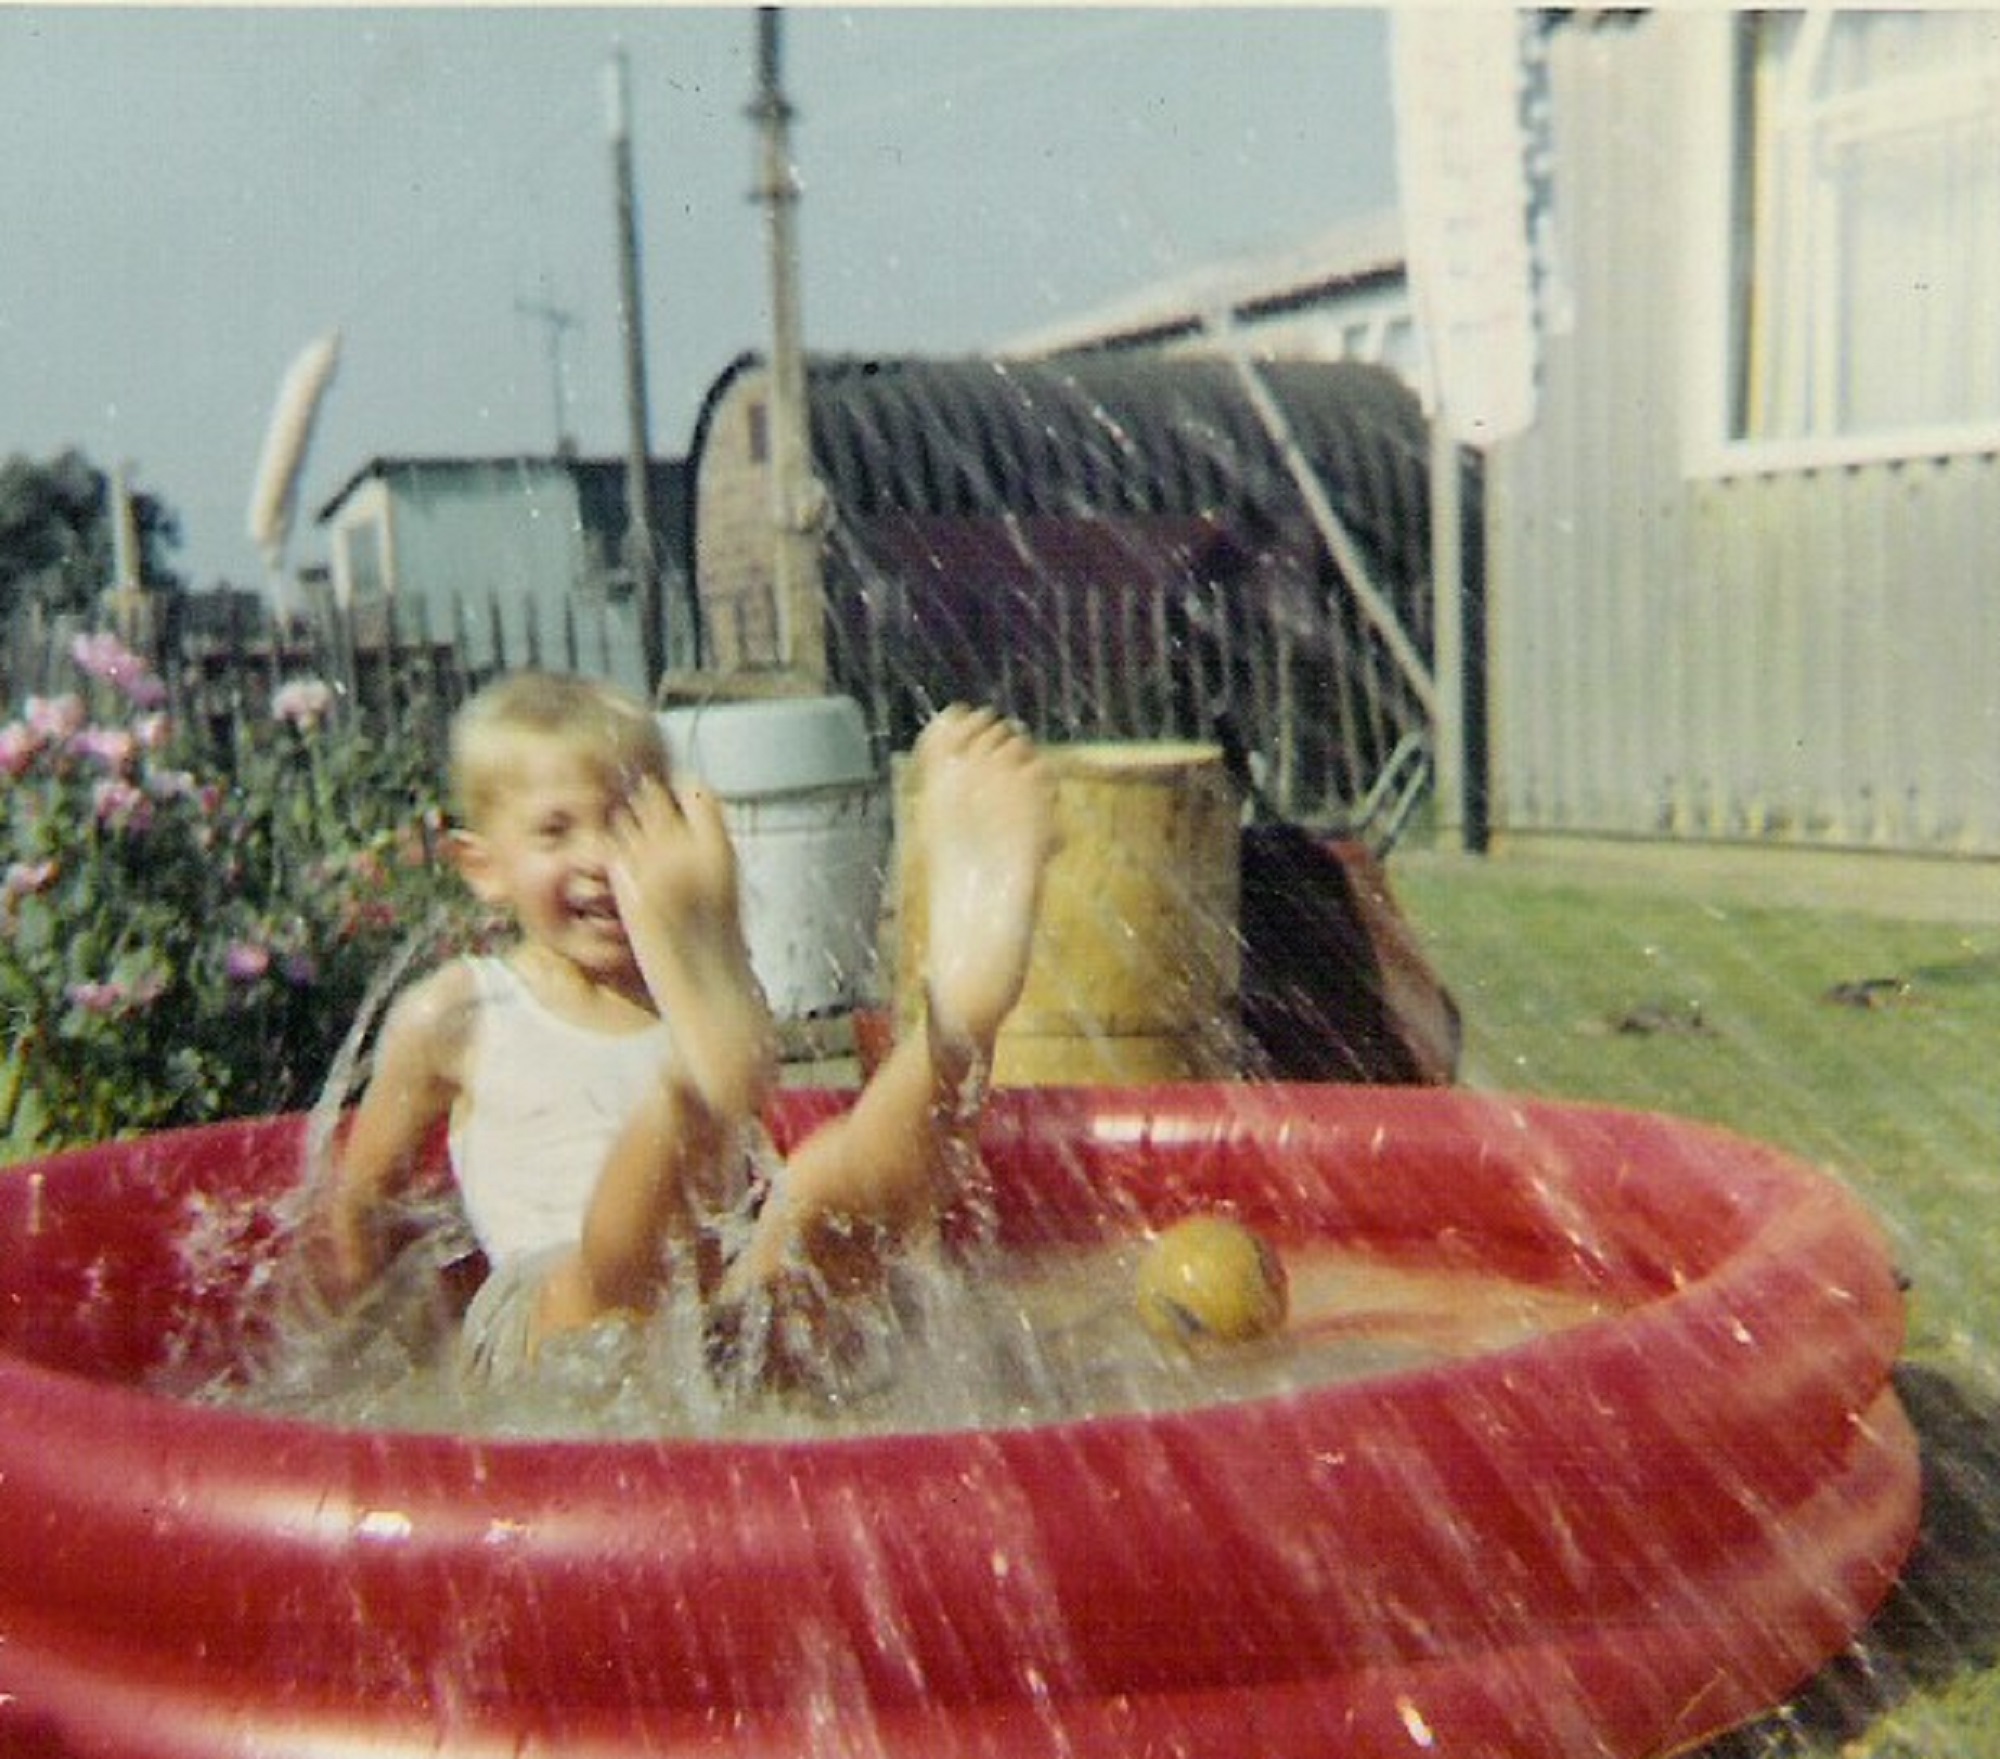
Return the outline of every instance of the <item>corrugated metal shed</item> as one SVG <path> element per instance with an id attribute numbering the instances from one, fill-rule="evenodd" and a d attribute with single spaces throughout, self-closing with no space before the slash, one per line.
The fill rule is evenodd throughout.
<path id="1" fill-rule="evenodd" d="M 1414 395 L 1390 371 L 1356 362 L 1258 364 L 1266 408 L 1229 360 L 1093 353 L 1054 360 L 816 358 L 808 369 L 812 461 L 834 509 L 826 572 L 831 654 L 839 681 L 874 709 L 878 730 L 900 740 L 941 695 L 1032 693 L 1027 718 L 1074 736 L 1239 736 L 1299 816 L 1325 816 L 1366 789 L 1393 749 L 1424 726 L 1418 701 L 1334 558 L 1323 515 L 1329 507 L 1414 651 L 1429 654 L 1428 430 Z M 690 461 L 702 473 L 708 418 L 737 376 L 758 369 L 747 356 L 711 392 Z"/>
<path id="2" fill-rule="evenodd" d="M 816 466 L 842 512 L 862 516 L 891 511 L 976 517 L 1121 515 L 1216 516 L 1266 531 L 1311 517 L 1292 472 L 1230 365 L 1213 359 L 1094 355 L 1056 360 L 850 360 L 813 362 L 809 375 L 812 445 Z M 1304 458 L 1354 537 L 1397 586 L 1423 581 L 1428 564 L 1426 427 L 1415 397 L 1391 373 L 1361 363 L 1278 362 L 1259 367 Z"/>

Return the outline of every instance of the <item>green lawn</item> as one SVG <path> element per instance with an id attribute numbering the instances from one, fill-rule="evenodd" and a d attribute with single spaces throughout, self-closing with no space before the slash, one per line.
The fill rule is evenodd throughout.
<path id="1" fill-rule="evenodd" d="M 1416 853 L 1392 864 L 1392 884 L 1465 1015 L 1465 1082 L 1695 1115 L 1785 1146 L 1852 1184 L 1882 1216 L 1913 1285 L 1903 1393 L 1925 1443 L 1926 1528 L 1900 1589 L 1853 1660 L 1831 1669 L 1785 1714 L 1712 1746 L 1713 1758 L 2000 1759 L 2000 1283 L 2000 926 L 1943 924 L 1721 900 L 1698 890 L 1580 884 L 1548 872 Z"/>

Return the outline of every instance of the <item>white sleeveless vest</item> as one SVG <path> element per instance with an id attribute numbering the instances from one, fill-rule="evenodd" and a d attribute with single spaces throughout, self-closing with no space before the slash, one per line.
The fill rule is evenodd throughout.
<path id="1" fill-rule="evenodd" d="M 550 1011 L 500 958 L 472 958 L 479 1004 L 468 1044 L 466 1082 L 449 1132 L 450 1158 L 471 1226 L 492 1266 L 512 1256 L 577 1241 L 590 1197 L 616 1135 L 673 1054 L 665 1023 L 633 1034 L 606 1034 L 571 1024 Z"/>

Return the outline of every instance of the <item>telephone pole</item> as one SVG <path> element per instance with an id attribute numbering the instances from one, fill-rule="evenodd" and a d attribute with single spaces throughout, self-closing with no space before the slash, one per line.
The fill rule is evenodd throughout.
<path id="1" fill-rule="evenodd" d="M 657 687 L 667 667 L 660 561 L 651 517 L 650 446 L 640 285 L 637 212 L 631 139 L 628 66 L 622 47 L 614 52 L 606 73 L 607 122 L 612 152 L 619 254 L 619 322 L 623 339 L 628 430 L 627 467 L 627 525 L 624 540 L 624 559 L 634 585 L 643 664 L 649 690 Z"/>
<path id="2" fill-rule="evenodd" d="M 762 176 L 755 196 L 765 205 L 773 328 L 770 419 L 774 588 L 783 664 L 809 681 L 825 683 L 826 659 L 820 547 L 828 509 L 826 493 L 812 473 L 799 289 L 796 213 L 799 193 L 793 170 L 788 129 L 794 111 L 782 92 L 780 73 L 780 8 L 765 6 L 758 10 L 758 91 L 748 113 L 760 127 Z"/>

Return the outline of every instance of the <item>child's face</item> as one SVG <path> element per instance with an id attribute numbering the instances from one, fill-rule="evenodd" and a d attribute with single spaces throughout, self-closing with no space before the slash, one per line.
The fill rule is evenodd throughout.
<path id="1" fill-rule="evenodd" d="M 523 935 L 598 979 L 622 979 L 633 971 L 632 953 L 608 881 L 614 818 L 624 798 L 599 766 L 572 749 L 525 744 L 510 759 L 507 786 L 491 811 L 459 843 L 459 862 L 467 882 L 483 901 L 512 913 Z"/>

